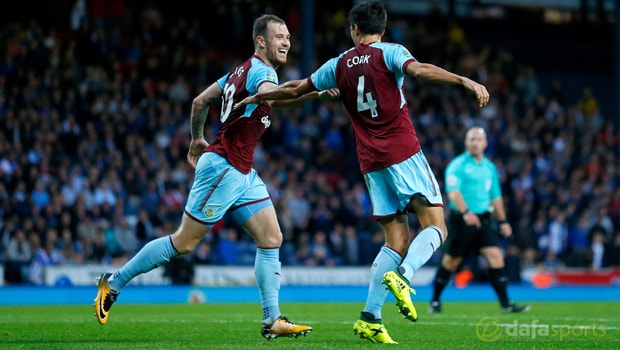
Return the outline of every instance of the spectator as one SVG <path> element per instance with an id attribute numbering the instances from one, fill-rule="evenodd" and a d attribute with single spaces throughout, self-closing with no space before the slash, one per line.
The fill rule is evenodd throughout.
<path id="1" fill-rule="evenodd" d="M 221 230 L 217 244 L 217 253 L 216 263 L 222 265 L 234 265 L 238 262 L 240 254 L 238 245 L 237 245 L 239 238 L 238 231 L 233 228 L 230 228 Z"/>
<path id="2" fill-rule="evenodd" d="M 157 184 L 154 180 L 149 180 L 147 183 L 147 187 L 141 197 L 141 203 L 140 207 L 144 209 L 149 216 L 155 216 L 157 213 L 161 198 Z"/>
<path id="3" fill-rule="evenodd" d="M 568 236 L 567 247 L 567 256 L 566 258 L 567 266 L 576 267 L 587 267 L 590 265 L 592 257 L 590 243 L 590 239 L 588 235 L 590 227 L 589 216 L 589 212 L 584 210 L 579 217 L 577 223 L 570 228 Z"/>
<path id="4" fill-rule="evenodd" d="M 122 215 L 117 215 L 117 217 L 113 224 L 113 228 L 115 239 L 118 244 L 123 256 L 126 258 L 133 256 L 137 251 L 138 244 L 138 240 L 136 236 L 136 232 L 135 228 L 130 225 L 126 217 Z"/>
<path id="5" fill-rule="evenodd" d="M 315 233 L 309 248 L 310 248 L 309 257 L 306 261 L 306 265 L 313 266 L 335 266 L 336 262 L 332 256 L 331 250 L 327 241 L 327 237 L 326 233 L 322 231 L 319 231 Z"/>
<path id="6" fill-rule="evenodd" d="M 207 239 L 203 239 L 199 244 L 196 250 L 192 254 L 192 262 L 198 265 L 209 265 L 214 263 L 214 259 L 211 246 L 211 242 Z"/>
<path id="7" fill-rule="evenodd" d="M 346 261 L 348 265 L 358 265 L 361 263 L 360 252 L 360 243 L 356 236 L 356 229 L 352 226 L 346 226 L 345 229 Z"/>
<path id="8" fill-rule="evenodd" d="M 561 260 L 566 250 L 566 243 L 568 236 L 568 228 L 565 219 L 565 215 L 561 208 L 557 206 L 552 206 L 550 209 L 549 214 L 551 218 L 548 229 L 548 250 L 545 259 L 546 266 L 553 268 L 565 265 Z"/>
<path id="9" fill-rule="evenodd" d="M 55 246 L 57 242 L 58 238 L 57 232 L 52 229 L 47 232 L 43 246 L 37 249 L 30 267 L 29 278 L 30 282 L 36 285 L 43 285 L 45 282 L 45 267 L 48 266 L 63 264 L 62 256 L 62 252 L 58 250 Z"/>
<path id="10" fill-rule="evenodd" d="M 345 235 L 344 225 L 340 223 L 335 223 L 333 229 L 329 231 L 329 233 L 327 236 L 327 241 L 329 245 L 330 250 L 333 255 L 337 265 L 343 265 L 346 260 L 345 258 L 347 253 L 346 249 L 347 239 Z"/>
<path id="11" fill-rule="evenodd" d="M 592 240 L 591 248 L 592 252 L 592 264 L 591 266 L 593 270 L 599 270 L 604 267 L 604 258 L 606 253 L 606 249 L 607 237 L 600 230 L 594 233 Z"/>
<path id="12" fill-rule="evenodd" d="M 309 232 L 302 232 L 297 239 L 297 247 L 296 260 L 300 262 L 304 265 L 307 265 L 309 261 L 312 266 L 312 258 L 310 246 L 311 238 Z"/>
<path id="13" fill-rule="evenodd" d="M 5 261 L 7 253 L 8 246 L 10 241 L 14 236 L 15 231 L 17 230 L 18 222 L 19 218 L 15 216 L 9 216 L 3 221 L 5 222 L 0 221 L 0 261 Z"/>
<path id="14" fill-rule="evenodd" d="M 69 228 L 65 228 L 60 231 L 61 232 L 61 236 L 56 245 L 56 249 L 61 252 L 62 256 L 62 262 L 65 264 L 70 264 L 79 265 L 84 262 L 83 249 L 82 242 L 73 240 L 71 232 Z"/>
<path id="15" fill-rule="evenodd" d="M 295 229 L 302 229 L 306 227 L 311 216 L 311 206 L 308 200 L 305 198 L 303 188 L 296 186 L 288 189 L 288 199 L 286 205 L 289 209 L 293 223 Z"/>
<path id="16" fill-rule="evenodd" d="M 142 208 L 139 211 L 138 221 L 136 225 L 136 231 L 135 235 L 137 239 L 138 243 L 137 249 L 140 249 L 147 243 L 156 236 L 155 226 L 151 221 L 148 211 Z"/>
<path id="17" fill-rule="evenodd" d="M 617 230 L 613 240 L 609 245 L 608 250 L 607 248 L 606 253 L 605 265 L 614 268 L 620 268 L 620 229 Z"/>
<path id="18" fill-rule="evenodd" d="M 96 264 L 108 263 L 109 254 L 106 249 L 107 248 L 105 238 L 105 228 L 100 224 L 94 226 L 93 236 L 88 236 L 83 239 L 84 258 L 88 262 Z"/>
<path id="19" fill-rule="evenodd" d="M 30 244 L 27 239 L 25 231 L 22 229 L 17 229 L 9 241 L 6 252 L 6 258 L 4 276 L 5 281 L 10 284 L 15 283 L 22 283 L 27 281 L 27 268 L 32 258 L 32 254 Z"/>
<path id="20" fill-rule="evenodd" d="M 185 255 L 183 256 L 178 256 L 173 258 L 168 262 L 164 265 L 164 276 L 169 278 L 173 285 L 190 285 L 193 283 L 194 275 L 194 266 L 190 260 L 192 255 Z"/>
<path id="21" fill-rule="evenodd" d="M 35 206 L 40 209 L 44 208 L 51 202 L 51 197 L 49 193 L 41 180 L 36 182 L 34 190 L 32 192 L 32 199 Z"/>

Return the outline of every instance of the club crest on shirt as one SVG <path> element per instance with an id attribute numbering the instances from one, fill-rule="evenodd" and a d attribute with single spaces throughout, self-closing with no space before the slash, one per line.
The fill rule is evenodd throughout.
<path id="1" fill-rule="evenodd" d="M 261 121 L 265 128 L 266 130 L 270 125 L 271 123 L 270 118 L 269 116 L 263 116 L 261 119 Z"/>

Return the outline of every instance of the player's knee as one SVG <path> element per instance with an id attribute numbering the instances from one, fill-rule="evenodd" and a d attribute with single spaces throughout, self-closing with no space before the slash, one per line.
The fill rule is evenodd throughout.
<path id="1" fill-rule="evenodd" d="M 442 222 L 437 222 L 429 225 L 426 225 L 421 228 L 425 229 L 431 227 L 437 231 L 438 231 L 441 236 L 443 242 L 447 238 L 448 234 L 448 230 L 446 225 Z"/>
<path id="2" fill-rule="evenodd" d="M 178 255 L 183 255 L 188 253 L 192 251 L 190 250 L 188 250 L 186 245 L 184 244 L 178 243 L 174 243 L 174 241 L 173 240 L 174 245 L 174 249 L 180 254 Z"/>
<path id="3" fill-rule="evenodd" d="M 193 251 L 193 249 L 197 246 L 198 242 L 186 242 L 188 241 L 174 242 L 173 240 L 174 246 L 175 248 L 180 255 L 187 254 Z"/>
<path id="4" fill-rule="evenodd" d="M 442 245 L 446 241 L 448 233 L 447 227 L 445 225 L 441 224 L 439 225 L 431 225 L 426 227 L 425 230 L 426 228 L 430 228 L 439 235 L 437 237 L 438 241 L 436 245 L 438 247 Z"/>
<path id="5" fill-rule="evenodd" d="M 386 237 L 386 246 L 391 249 L 397 252 L 402 256 L 406 255 L 409 248 L 410 242 L 408 237 L 402 237 L 396 238 L 390 237 Z"/>
<path id="6" fill-rule="evenodd" d="M 504 266 L 504 258 L 502 253 L 500 249 L 498 247 L 497 249 L 493 249 L 489 251 L 485 255 L 486 260 L 487 260 L 490 267 L 493 268 L 503 268 Z"/>
<path id="7" fill-rule="evenodd" d="M 447 267 L 445 266 L 443 266 L 447 268 L 446 269 L 450 271 L 455 271 L 458 267 L 459 265 L 460 264 L 453 261 L 454 262 L 449 263 Z"/>
<path id="8" fill-rule="evenodd" d="M 200 241 L 202 237 L 189 237 L 186 235 L 181 234 L 181 232 L 175 232 L 172 236 L 172 242 L 177 252 L 181 255 L 189 253 L 193 251 Z"/>
<path id="9" fill-rule="evenodd" d="M 409 246 L 409 242 L 400 242 L 400 244 L 395 244 L 391 246 L 387 246 L 390 248 L 394 250 L 399 253 L 399 255 L 403 256 L 403 257 L 407 254 Z"/>
<path id="10" fill-rule="evenodd" d="M 461 259 L 452 257 L 447 254 L 443 256 L 442 261 L 441 263 L 444 268 L 449 271 L 455 271 L 458 267 L 461 261 Z"/>
<path id="11" fill-rule="evenodd" d="M 280 231 L 276 233 L 270 234 L 266 234 L 261 237 L 256 237 L 256 240 L 257 246 L 265 248 L 277 248 L 281 247 L 283 241 L 283 237 Z"/>
<path id="12" fill-rule="evenodd" d="M 443 235 L 443 239 L 445 242 L 445 240 L 448 236 L 448 231 L 447 226 L 443 223 L 439 225 L 436 226 L 442 231 Z"/>

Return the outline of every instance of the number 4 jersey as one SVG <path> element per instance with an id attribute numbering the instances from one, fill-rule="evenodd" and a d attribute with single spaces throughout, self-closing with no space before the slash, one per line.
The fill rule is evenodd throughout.
<path id="1" fill-rule="evenodd" d="M 271 124 L 270 115 L 272 108 L 265 102 L 258 104 L 249 104 L 233 111 L 233 105 L 246 97 L 257 93 L 260 85 L 266 82 L 278 83 L 278 77 L 274 68 L 265 64 L 258 56 L 254 55 L 252 57 L 219 79 L 217 83 L 223 91 L 220 119 L 220 129 L 215 138 L 209 145 L 205 151 L 214 152 L 223 156 L 237 169 L 246 174 L 250 172 L 253 162 L 255 149 L 262 135 Z"/>
<path id="2" fill-rule="evenodd" d="M 359 44 L 325 63 L 308 78 L 308 83 L 319 91 L 339 87 L 342 100 L 355 132 L 356 147 L 362 173 L 374 171 L 404 161 L 420 150 L 420 144 L 411 120 L 403 90 L 406 66 L 416 60 L 403 45 L 391 43 L 375 42 L 369 45 Z"/>

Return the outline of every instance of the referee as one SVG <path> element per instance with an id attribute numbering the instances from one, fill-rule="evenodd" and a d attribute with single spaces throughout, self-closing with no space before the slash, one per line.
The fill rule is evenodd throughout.
<path id="1" fill-rule="evenodd" d="M 429 309 L 430 313 L 441 313 L 440 296 L 464 257 L 474 250 L 482 255 L 488 262 L 488 275 L 492 286 L 496 293 L 503 312 L 529 312 L 530 306 L 519 306 L 510 302 L 507 293 L 507 276 L 504 266 L 504 257 L 499 245 L 499 237 L 493 225 L 492 212 L 499 221 L 499 231 L 505 238 L 512 235 L 511 225 L 507 222 L 496 165 L 483 154 L 488 144 L 484 128 L 474 127 L 467 131 L 465 139 L 465 152 L 454 158 L 448 165 L 445 172 L 446 186 L 450 211 L 447 224 L 449 234 L 442 248 L 444 253 L 434 281 L 433 297 Z"/>

